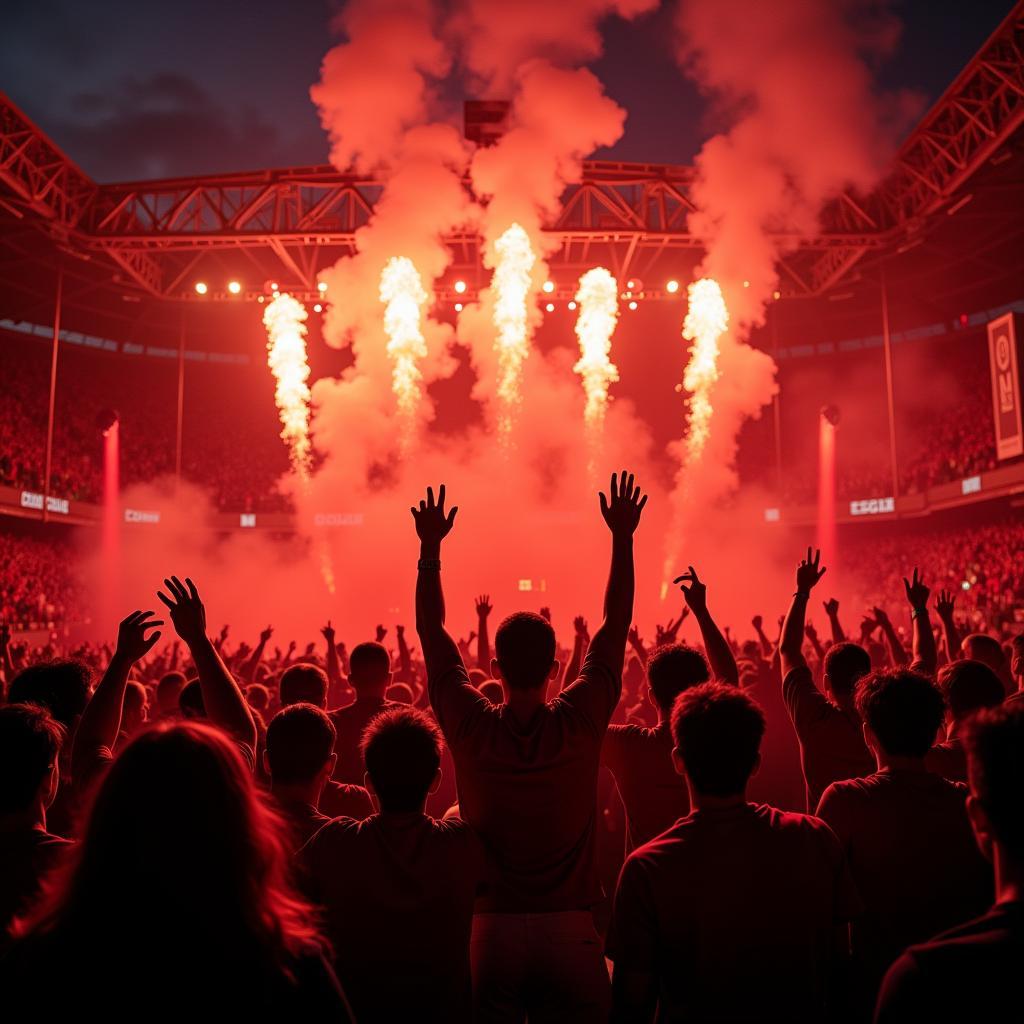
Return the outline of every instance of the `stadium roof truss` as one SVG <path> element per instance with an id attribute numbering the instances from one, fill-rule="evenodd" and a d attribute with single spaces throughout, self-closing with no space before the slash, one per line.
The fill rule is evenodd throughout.
<path id="1" fill-rule="evenodd" d="M 355 249 L 356 231 L 370 220 L 383 185 L 372 177 L 341 172 L 328 165 L 122 184 L 96 184 L 0 93 L 0 207 L 43 228 L 63 248 L 107 257 L 131 286 L 158 298 L 190 298 L 189 276 L 210 252 L 242 252 L 255 266 L 261 281 L 278 280 L 298 291 L 315 289 L 317 271 Z M 791 295 L 818 295 L 840 284 L 867 253 L 902 245 L 926 232 L 929 216 L 949 207 L 956 193 L 1024 122 L 1024 4 L 1021 0 L 903 144 L 886 179 L 868 197 L 845 193 L 828 204 L 815 238 L 778 236 L 783 287 Z M 702 245 L 688 228 L 693 170 L 671 165 L 588 161 L 580 182 L 566 189 L 560 213 L 545 229 L 562 243 L 551 264 L 571 270 L 603 263 L 623 281 L 650 273 L 664 254 L 687 249 L 698 255 Z M 482 272 L 479 236 L 464 230 L 450 235 L 456 273 L 471 280 Z"/>

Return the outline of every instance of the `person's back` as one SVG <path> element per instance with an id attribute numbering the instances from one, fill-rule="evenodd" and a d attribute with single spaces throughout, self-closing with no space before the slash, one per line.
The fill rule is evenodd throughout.
<path id="1" fill-rule="evenodd" d="M 630 855 L 623 868 L 616 894 L 606 953 L 615 963 L 613 1021 L 651 1021 L 657 1008 L 657 1021 L 761 1020 L 814 1021 L 825 1019 L 834 967 L 841 953 L 835 932 L 859 910 L 859 901 L 835 835 L 818 819 L 745 802 L 745 787 L 756 764 L 764 725 L 763 714 L 744 692 L 712 682 L 686 691 L 677 701 L 672 724 L 675 763 L 685 774 L 696 810 Z"/>
<path id="2" fill-rule="evenodd" d="M 873 769 L 874 763 L 863 739 L 860 722 L 852 701 L 852 694 L 858 680 L 870 671 L 870 655 L 857 644 L 845 642 L 831 646 L 825 657 L 825 684 L 829 697 L 815 685 L 811 671 L 801 657 L 786 672 L 783 679 L 783 698 L 800 744 L 800 759 L 806 786 L 807 811 L 813 813 L 826 787 L 836 781 L 863 776 Z"/>
<path id="3" fill-rule="evenodd" d="M 1019 970 L 1024 952 L 1024 708 L 1002 708 L 980 711 L 965 728 L 970 784 L 968 812 L 978 846 L 995 867 L 996 901 L 988 913 L 906 950 L 888 971 L 879 996 L 875 1019 L 878 1024 L 901 1024 L 905 1021 L 971 1020 L 986 1021 L 1009 1019 L 1020 1002 Z"/>
<path id="4" fill-rule="evenodd" d="M 40 881 L 73 844 L 47 831 L 46 809 L 53 803 L 59 784 L 58 758 L 64 738 L 64 729 L 41 705 L 14 705 L 0 707 L 0 936 L 4 935 L 15 915 L 25 911 L 38 892 Z"/>
<path id="5" fill-rule="evenodd" d="M 356 693 L 355 702 L 331 712 L 330 717 L 337 734 L 335 748 L 337 763 L 333 777 L 335 781 L 347 784 L 361 784 L 364 772 L 359 750 L 362 734 L 371 719 L 392 704 L 384 696 L 392 678 L 390 655 L 380 643 L 367 642 L 358 645 L 351 651 L 349 680 Z"/>
<path id="6" fill-rule="evenodd" d="M 902 950 L 982 911 L 991 898 L 991 873 L 974 844 L 965 807 L 966 789 L 927 770 L 924 760 L 943 717 L 943 698 L 931 681 L 909 670 L 873 673 L 859 685 L 857 697 L 868 741 L 876 752 L 878 771 L 864 778 L 835 783 L 824 794 L 817 812 L 839 837 L 866 909 L 852 925 L 852 946 L 861 981 L 861 994 L 868 1005 L 872 1005 L 882 974 Z"/>
<path id="7" fill-rule="evenodd" d="M 685 785 L 672 766 L 671 710 L 679 693 L 711 679 L 711 666 L 701 652 L 684 644 L 672 643 L 657 649 L 648 660 L 646 669 L 650 698 L 657 710 L 659 721 L 655 727 L 610 724 L 605 740 L 602 759 L 614 776 L 625 811 L 627 824 L 626 847 L 627 852 L 653 838 L 690 812 L 690 804 Z M 717 679 L 734 685 L 738 683 L 737 666 L 731 650 L 708 612 L 705 586 L 693 573 L 690 587 L 683 587 L 688 609 L 693 612 Z"/>
<path id="8" fill-rule="evenodd" d="M 478 832 L 493 863 L 493 876 L 477 902 L 473 934 L 474 997 L 479 1018 L 599 1020 L 607 1013 L 608 984 L 591 909 L 602 895 L 596 854 L 597 780 L 603 738 L 621 691 L 621 672 L 632 613 L 634 582 L 632 540 L 645 500 L 626 473 L 612 479 L 610 500 L 601 494 L 602 515 L 612 534 L 612 564 L 605 602 L 605 621 L 595 634 L 578 679 L 546 702 L 546 686 L 559 675 L 555 638 L 551 625 L 540 615 L 520 612 L 506 619 L 496 633 L 492 676 L 502 682 L 506 703 L 496 707 L 472 685 L 457 645 L 444 626 L 444 602 L 439 573 L 441 542 L 451 528 L 456 510 L 444 513 L 444 487 L 435 505 L 432 489 L 413 513 L 421 543 L 417 592 L 417 627 L 426 664 L 430 703 L 454 757 L 461 816 Z"/>
<path id="9" fill-rule="evenodd" d="M 368 775 L 382 810 L 361 822 L 342 817 L 323 826 L 298 855 L 311 895 L 324 909 L 324 923 L 342 983 L 359 1021 L 469 1021 L 471 1014 L 469 943 L 474 901 L 483 870 L 483 849 L 472 831 L 460 819 L 437 821 L 422 812 L 428 792 L 438 777 L 441 744 L 438 730 L 427 715 L 409 707 L 385 711 L 369 725 L 363 742 Z"/>
<path id="10" fill-rule="evenodd" d="M 344 996 L 323 957 L 311 907 L 293 890 L 288 875 L 282 822 L 258 793 L 239 749 L 216 727 L 198 722 L 172 726 L 158 725 L 125 746 L 99 782 L 79 841 L 26 919 L 18 924 L 15 942 L 0 964 L 0 988 L 8 1005 L 39 1008 L 40 993 L 45 993 L 45 1011 L 53 1020 L 81 1016 L 107 1020 L 136 1020 L 141 1012 L 177 1019 L 197 1013 L 257 1016 L 298 1015 L 348 1017 Z"/>

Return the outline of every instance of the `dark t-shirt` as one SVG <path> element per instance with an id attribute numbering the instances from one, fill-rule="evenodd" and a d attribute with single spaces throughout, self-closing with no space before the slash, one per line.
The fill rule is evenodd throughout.
<path id="1" fill-rule="evenodd" d="M 615 665 L 593 643 L 577 680 L 540 708 L 526 726 L 515 721 L 507 705 L 493 705 L 471 684 L 461 659 L 429 679 L 430 701 L 455 761 L 460 813 L 481 837 L 495 872 L 477 903 L 477 910 L 520 913 L 577 910 L 593 906 L 602 896 L 596 853 L 596 791 L 602 741 L 621 689 L 621 665 Z"/>
<path id="2" fill-rule="evenodd" d="M 852 949 L 862 980 L 862 994 L 872 1006 L 882 975 L 902 951 L 982 912 L 992 900 L 992 871 L 977 849 L 965 808 L 966 788 L 927 771 L 893 771 L 885 768 L 868 777 L 836 783 L 825 792 L 817 812 L 839 838 L 865 905 L 865 913 L 853 923 L 851 934 Z"/>
<path id="3" fill-rule="evenodd" d="M 1024 903 L 1006 902 L 996 905 L 984 916 L 948 931 L 924 944 L 910 947 L 889 969 L 882 986 L 875 1017 L 876 1024 L 904 1024 L 917 1021 L 938 1022 L 994 1021 L 1019 1019 L 1021 1014 L 1020 972 L 1024 957 Z"/>
<path id="4" fill-rule="evenodd" d="M 325 908 L 325 926 L 334 949 L 336 969 L 359 1021 L 468 1021 L 471 1015 L 469 945 L 474 901 L 483 871 L 482 845 L 465 823 L 457 819 L 438 821 L 422 814 L 377 814 L 361 822 L 340 818 L 325 825 L 298 854 L 311 897 Z"/>
<path id="5" fill-rule="evenodd" d="M 378 697 L 358 697 L 354 703 L 331 712 L 329 716 L 335 727 L 337 735 L 334 749 L 337 756 L 337 765 L 333 777 L 335 781 L 348 784 L 363 785 L 365 770 L 359 748 L 363 730 L 375 716 L 388 708 L 396 706 L 394 702 Z"/>
<path id="6" fill-rule="evenodd" d="M 52 834 L 38 827 L 0 830 L 0 938 L 4 935 L 12 920 L 18 914 L 24 912 L 38 891 L 41 878 L 54 865 L 64 852 L 73 846 L 72 842 Z"/>
<path id="7" fill-rule="evenodd" d="M 628 852 L 657 836 L 690 812 L 689 797 L 685 782 L 676 772 L 671 756 L 673 745 L 669 723 L 663 722 L 654 728 L 632 725 L 609 725 L 602 751 L 602 763 L 612 772 L 625 810 L 627 831 L 625 848 Z"/>
<path id="8" fill-rule="evenodd" d="M 875 770 L 875 762 L 864 742 L 861 723 L 855 714 L 844 711 L 831 702 L 814 684 L 812 673 L 805 664 L 791 670 L 783 679 L 783 697 L 800 744 L 800 759 L 806 785 L 808 812 L 813 812 L 826 788 L 834 782 L 867 776 Z"/>
<path id="9" fill-rule="evenodd" d="M 821 1022 L 829 994 L 827 985 L 835 963 L 837 929 L 860 911 L 860 903 L 837 839 L 824 823 L 813 817 L 780 811 L 765 805 L 744 804 L 732 808 L 694 812 L 655 839 L 633 852 L 623 867 L 615 897 L 607 954 L 619 969 L 654 973 L 659 991 L 659 1022 L 766 1020 Z"/>

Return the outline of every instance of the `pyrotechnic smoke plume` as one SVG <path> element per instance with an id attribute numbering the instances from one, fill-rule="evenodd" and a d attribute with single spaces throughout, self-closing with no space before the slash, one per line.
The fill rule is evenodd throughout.
<path id="1" fill-rule="evenodd" d="M 275 397 L 282 425 L 281 436 L 288 446 L 292 464 L 300 479 L 305 480 L 309 477 L 311 451 L 310 430 L 310 389 L 307 382 L 310 374 L 305 343 L 307 311 L 303 305 L 287 293 L 282 293 L 268 303 L 264 311 L 263 321 L 267 331 L 267 360 L 276 382 Z"/>
<path id="2" fill-rule="evenodd" d="M 575 329 L 580 348 L 580 357 L 574 367 L 574 372 L 581 375 L 586 399 L 584 417 L 592 450 L 599 441 L 603 430 L 609 394 L 609 385 L 619 379 L 618 369 L 610 359 L 611 341 L 618 318 L 618 286 L 616 280 L 606 268 L 596 267 L 581 275 L 575 298 L 579 309 Z"/>

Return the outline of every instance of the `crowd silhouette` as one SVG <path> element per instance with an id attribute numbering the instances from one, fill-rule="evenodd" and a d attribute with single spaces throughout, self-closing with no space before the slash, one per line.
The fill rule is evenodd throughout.
<path id="1" fill-rule="evenodd" d="M 742 642 L 713 618 L 715 585 L 690 564 L 677 578 L 685 608 L 646 643 L 634 623 L 634 541 L 647 500 L 631 473 L 615 473 L 598 503 L 611 545 L 601 624 L 575 619 L 570 644 L 560 643 L 547 612 L 512 611 L 493 630 L 491 597 L 481 594 L 466 638 L 448 628 L 443 551 L 458 542 L 457 513 L 442 484 L 410 509 L 419 546 L 415 588 L 416 640 L 382 626 L 349 649 L 328 621 L 321 645 L 279 647 L 269 625 L 251 645 L 211 631 L 196 583 L 168 575 L 153 604 L 123 618 L 112 647 L 87 645 L 72 652 L 19 648 L 1 631 L 0 800 L 0 1006 L 9 1019 L 182 1017 L 187 1014 L 353 1021 L 515 1022 L 993 1020 L 1017 1017 L 1024 877 L 1024 637 L 964 628 L 953 591 L 926 566 L 900 577 L 911 634 L 903 637 L 881 603 L 848 638 L 817 551 L 801 559 L 774 639 L 759 616 Z M 697 647 L 677 639 L 687 618 L 701 634 Z M 829 623 L 820 635 L 807 619 L 812 605 Z M 1021 549 L 992 556 L 1019 568 Z"/>

